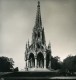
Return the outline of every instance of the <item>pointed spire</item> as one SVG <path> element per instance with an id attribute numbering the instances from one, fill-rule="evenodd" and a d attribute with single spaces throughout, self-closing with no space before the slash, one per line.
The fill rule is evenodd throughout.
<path id="1" fill-rule="evenodd" d="M 27 42 L 26 44 L 26 51 L 27 49 Z"/>
<path id="2" fill-rule="evenodd" d="M 51 49 L 51 45 L 49 40 L 48 49 L 52 50 Z"/>
<path id="3" fill-rule="evenodd" d="M 40 1 L 38 1 L 38 7 L 40 7 Z"/>
<path id="4" fill-rule="evenodd" d="M 42 38 L 43 44 L 47 45 L 46 44 L 45 37 L 44 29 L 43 27 L 42 34 Z"/>
<path id="5" fill-rule="evenodd" d="M 27 60 L 27 56 L 26 58 L 27 54 L 27 44 L 26 42 L 26 46 L 25 57 L 25 62 Z"/>
<path id="6" fill-rule="evenodd" d="M 41 15 L 40 8 L 40 1 L 38 1 L 37 10 L 36 18 L 35 27 L 42 27 Z"/>
<path id="7" fill-rule="evenodd" d="M 29 47 L 29 38 L 28 40 L 28 49 Z"/>
<path id="8" fill-rule="evenodd" d="M 25 52 L 25 61 L 27 60 L 27 56 L 26 58 L 27 54 L 27 49 Z"/>

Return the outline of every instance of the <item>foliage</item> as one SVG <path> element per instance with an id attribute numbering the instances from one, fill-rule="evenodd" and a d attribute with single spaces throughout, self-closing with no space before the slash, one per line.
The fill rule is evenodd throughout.
<path id="1" fill-rule="evenodd" d="M 56 69 L 61 69 L 62 62 L 61 62 L 59 57 L 58 56 L 54 57 L 52 55 L 51 60 L 51 65 L 52 69 L 58 70 Z"/>
<path id="2" fill-rule="evenodd" d="M 0 57 L 0 72 L 8 72 L 13 70 L 14 68 L 13 69 L 14 62 L 12 58 L 4 57 Z"/>
<path id="3" fill-rule="evenodd" d="M 63 70 L 65 70 L 65 72 L 70 73 L 76 72 L 76 56 L 69 56 L 63 60 Z"/>
<path id="4" fill-rule="evenodd" d="M 18 72 L 19 70 L 17 66 L 14 70 L 14 72 Z"/>

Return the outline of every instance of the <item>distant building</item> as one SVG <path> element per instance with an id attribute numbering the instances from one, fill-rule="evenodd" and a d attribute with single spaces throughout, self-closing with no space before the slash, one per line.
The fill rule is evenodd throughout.
<path id="1" fill-rule="evenodd" d="M 25 60 L 25 69 L 29 71 L 34 71 L 45 70 L 43 71 L 47 70 L 50 70 L 51 68 L 51 47 L 50 42 L 48 46 L 46 46 L 46 42 L 45 37 L 44 28 L 42 26 L 41 14 L 40 9 L 40 2 L 38 1 L 37 9 L 36 20 L 35 25 L 33 29 L 32 37 L 32 41 L 30 45 L 28 40 L 28 43 L 26 43 Z"/>

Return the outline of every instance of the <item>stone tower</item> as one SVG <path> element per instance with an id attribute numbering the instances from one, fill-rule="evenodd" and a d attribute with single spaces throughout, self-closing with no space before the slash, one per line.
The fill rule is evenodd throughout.
<path id="1" fill-rule="evenodd" d="M 25 69 L 29 71 L 32 70 L 32 71 L 39 70 L 37 71 L 42 70 L 50 70 L 51 68 L 51 47 L 50 42 L 48 46 L 46 46 L 46 42 L 45 37 L 44 28 L 42 26 L 41 14 L 40 9 L 40 3 L 38 0 L 37 11 L 35 24 L 33 30 L 32 37 L 32 41 L 30 45 L 28 40 L 28 43 L 26 43 L 25 58 Z"/>

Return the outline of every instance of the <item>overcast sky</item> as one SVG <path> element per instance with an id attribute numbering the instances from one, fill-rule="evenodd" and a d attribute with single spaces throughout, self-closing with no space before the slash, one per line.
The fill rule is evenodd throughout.
<path id="1" fill-rule="evenodd" d="M 34 27 L 36 15 L 37 9 L 37 0 L 0 0 L 0 56 L 6 56 L 13 59 L 15 62 L 15 66 L 17 66 L 21 69 L 23 69 L 25 66 L 24 55 L 25 49 L 25 45 L 29 38 L 29 40 L 31 44 L 32 31 L 33 27 Z M 54 56 L 59 56 L 61 59 L 62 60 L 66 57 L 71 54 L 72 55 L 76 55 L 76 0 L 40 0 L 41 8 L 41 12 L 42 22 L 45 32 L 46 42 L 48 46 L 49 40 L 51 43 L 51 47 L 53 57 Z"/>

